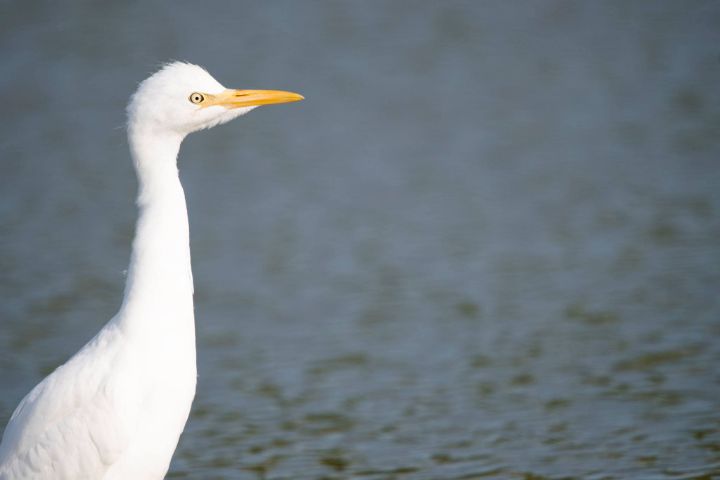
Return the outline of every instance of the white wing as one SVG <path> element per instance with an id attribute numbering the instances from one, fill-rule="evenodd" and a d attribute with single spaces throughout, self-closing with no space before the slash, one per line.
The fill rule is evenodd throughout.
<path id="1" fill-rule="evenodd" d="M 101 479 L 108 468 L 125 450 L 137 418 L 136 401 L 131 397 L 135 391 L 128 382 L 127 355 L 122 347 L 124 342 L 122 335 L 111 322 L 66 363 L 49 375 L 26 396 L 15 410 L 6 428 L 0 448 L 0 480 L 56 479 L 61 480 Z"/>

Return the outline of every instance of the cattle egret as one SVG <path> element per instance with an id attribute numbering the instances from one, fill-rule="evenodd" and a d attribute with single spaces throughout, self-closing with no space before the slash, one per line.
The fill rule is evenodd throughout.
<path id="1" fill-rule="evenodd" d="M 19 404 L 6 427 L 0 447 L 0 480 L 41 479 L 66 480 L 155 480 L 164 478 L 189 413 L 196 388 L 196 363 L 193 294 L 187 211 L 176 162 L 181 142 L 187 134 L 227 122 L 261 105 L 299 101 L 302 95 L 283 91 L 226 89 L 200 66 L 176 62 L 167 65 L 141 83 L 128 104 L 128 139 L 139 184 L 137 204 L 139 213 L 123 301 L 118 313 L 78 352 L 36 386 Z"/>

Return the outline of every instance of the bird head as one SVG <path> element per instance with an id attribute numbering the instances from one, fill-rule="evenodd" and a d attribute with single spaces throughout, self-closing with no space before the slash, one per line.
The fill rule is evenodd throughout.
<path id="1" fill-rule="evenodd" d="M 142 82 L 131 99 L 127 109 L 129 128 L 159 133 L 175 133 L 184 136 L 192 132 L 224 123 L 244 114 L 261 105 L 292 102 L 302 100 L 303 96 L 292 92 L 272 90 L 242 90 L 225 88 L 204 69 L 196 65 L 182 62 L 174 62 L 166 65 L 157 72 Z"/>

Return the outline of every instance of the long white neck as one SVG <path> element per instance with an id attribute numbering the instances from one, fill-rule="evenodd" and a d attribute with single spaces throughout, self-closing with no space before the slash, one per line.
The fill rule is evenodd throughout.
<path id="1" fill-rule="evenodd" d="M 138 201 L 139 214 L 128 273 L 124 299 L 118 319 L 122 328 L 130 332 L 144 332 L 151 328 L 167 331 L 167 327 L 176 330 L 182 326 L 193 329 L 193 288 L 190 257 L 188 219 L 184 193 L 178 176 L 177 157 L 183 136 L 172 133 L 140 130 L 130 127 L 128 137 L 139 184 Z"/>

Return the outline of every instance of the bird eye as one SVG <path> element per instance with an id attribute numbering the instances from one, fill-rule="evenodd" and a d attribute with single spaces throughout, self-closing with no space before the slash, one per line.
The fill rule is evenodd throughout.
<path id="1" fill-rule="evenodd" d="M 196 92 L 191 94 L 189 98 L 190 102 L 194 104 L 198 104 L 202 103 L 205 99 L 204 95 Z"/>

